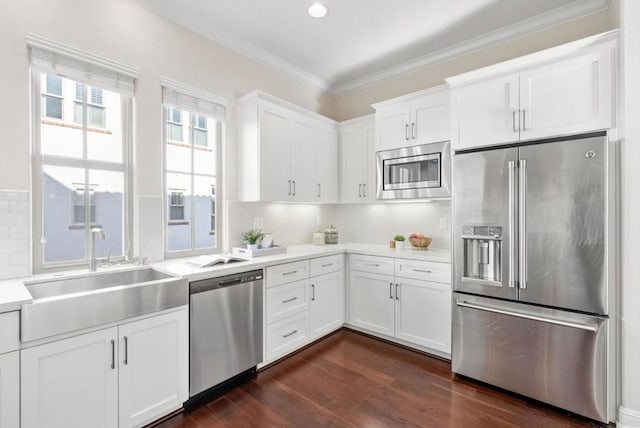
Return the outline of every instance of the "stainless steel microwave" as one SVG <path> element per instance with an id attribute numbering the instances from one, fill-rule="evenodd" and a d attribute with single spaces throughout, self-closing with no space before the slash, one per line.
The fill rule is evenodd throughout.
<path id="1" fill-rule="evenodd" d="M 426 198 L 430 199 L 445 198 L 450 198 L 451 164 L 450 141 L 435 143 L 377 152 L 377 198 L 386 200 L 391 199 L 411 199 Z"/>

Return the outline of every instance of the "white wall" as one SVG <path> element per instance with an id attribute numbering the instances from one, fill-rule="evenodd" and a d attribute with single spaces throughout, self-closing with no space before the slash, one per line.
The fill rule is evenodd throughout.
<path id="1" fill-rule="evenodd" d="M 336 225 L 339 230 L 340 242 L 354 242 L 386 244 L 397 234 L 401 234 L 408 238 L 411 233 L 422 233 L 433 238 L 431 246 L 435 248 L 451 249 L 451 205 L 449 201 L 435 201 L 430 203 L 423 202 L 372 204 L 357 204 L 339 205 L 336 210 Z M 440 228 L 440 218 L 445 219 L 446 224 L 445 228 Z"/>
<path id="2" fill-rule="evenodd" d="M 330 101 L 322 91 L 238 54 L 169 22 L 130 0 L 32 0 L 10 1 L 0 1 L 0 92 L 4 95 L 0 101 L 0 115 L 3 125 L 0 129 L 0 189 L 26 191 L 31 189 L 29 78 L 29 62 L 25 36 L 29 32 L 120 62 L 137 67 L 139 71 L 135 96 L 135 192 L 149 202 L 136 206 L 136 246 L 141 255 L 157 260 L 162 256 L 162 222 L 157 200 L 162 194 L 162 130 L 160 76 L 165 76 L 228 98 L 230 114 L 227 121 L 227 143 L 224 149 L 226 172 L 227 197 L 234 199 L 236 194 L 236 168 L 234 99 L 253 90 L 259 89 L 325 115 L 330 114 Z M 0 278 L 15 275 L 0 267 Z M 31 224 L 30 212 L 25 212 L 21 221 Z M 311 218 L 302 220 L 308 223 Z"/>
<path id="3" fill-rule="evenodd" d="M 623 0 L 620 14 L 623 42 L 623 62 L 622 66 L 623 80 L 623 108 L 624 120 L 621 128 L 623 141 L 622 146 L 622 250 L 621 339 L 621 391 L 622 395 L 618 427 L 640 427 L 640 269 L 638 245 L 640 240 L 640 170 L 637 164 L 640 157 L 640 0 Z"/>

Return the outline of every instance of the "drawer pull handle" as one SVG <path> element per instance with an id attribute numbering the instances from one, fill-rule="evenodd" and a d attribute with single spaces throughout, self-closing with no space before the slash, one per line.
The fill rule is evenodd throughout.
<path id="1" fill-rule="evenodd" d="M 375 267 L 379 267 L 379 264 L 375 263 L 376 264 L 372 263 L 365 263 L 365 266 Z"/>
<path id="2" fill-rule="evenodd" d="M 294 274 L 298 272 L 298 270 L 293 270 L 295 271 L 291 271 L 282 273 L 283 276 L 286 276 Z"/>
<path id="3" fill-rule="evenodd" d="M 284 300 L 282 300 L 282 303 L 289 303 L 294 301 L 298 299 L 298 297 L 294 297 Z"/>
<path id="4" fill-rule="evenodd" d="M 299 330 L 294 330 L 289 333 L 282 335 L 283 338 L 287 338 L 299 332 L 297 331 Z"/>
<path id="5" fill-rule="evenodd" d="M 325 264 L 323 264 L 320 266 L 324 268 L 327 267 L 334 265 L 333 264 L 333 263 L 329 263 Z"/>
<path id="6" fill-rule="evenodd" d="M 425 270 L 417 269 L 413 269 L 414 272 L 424 273 L 428 273 L 429 274 L 434 273 L 430 270 Z"/>

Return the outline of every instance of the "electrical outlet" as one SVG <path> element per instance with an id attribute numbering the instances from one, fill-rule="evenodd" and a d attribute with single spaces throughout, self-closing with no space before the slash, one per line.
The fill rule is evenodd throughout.
<path id="1" fill-rule="evenodd" d="M 440 229 L 447 229 L 448 225 L 448 221 L 447 217 L 440 217 L 439 221 L 440 225 Z"/>
<path id="2" fill-rule="evenodd" d="M 254 217 L 253 220 L 253 228 L 256 229 L 263 229 L 264 225 L 263 224 L 263 218 L 261 217 Z"/>

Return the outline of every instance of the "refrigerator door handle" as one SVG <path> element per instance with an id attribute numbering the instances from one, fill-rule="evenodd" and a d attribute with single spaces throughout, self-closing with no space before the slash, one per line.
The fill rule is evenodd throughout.
<path id="1" fill-rule="evenodd" d="M 516 284 L 515 270 L 516 262 L 516 247 L 515 249 L 516 235 L 515 227 L 516 221 L 515 190 L 516 166 L 515 161 L 508 161 L 508 205 L 509 209 L 508 218 L 509 247 L 508 258 L 508 267 L 509 271 L 508 275 L 508 288 L 515 288 Z"/>
<path id="2" fill-rule="evenodd" d="M 462 307 L 484 311 L 520 318 L 552 324 L 589 331 L 596 333 L 599 327 L 591 324 L 583 324 L 551 318 L 522 313 L 475 304 L 462 301 L 456 301 L 456 305 Z"/>
<path id="3" fill-rule="evenodd" d="M 527 171 L 527 159 L 520 159 L 519 180 L 519 270 L 520 276 L 519 289 L 527 289 L 527 256 L 526 221 L 526 211 Z"/>

